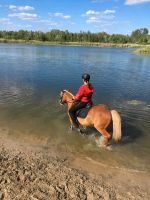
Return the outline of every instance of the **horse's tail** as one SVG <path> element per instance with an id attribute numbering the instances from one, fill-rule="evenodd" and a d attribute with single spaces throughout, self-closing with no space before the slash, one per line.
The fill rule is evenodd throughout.
<path id="1" fill-rule="evenodd" d="M 116 142 L 120 140 L 122 135 L 121 130 L 121 118 L 119 114 L 116 110 L 111 110 L 112 119 L 113 123 L 113 136 L 112 137 Z"/>

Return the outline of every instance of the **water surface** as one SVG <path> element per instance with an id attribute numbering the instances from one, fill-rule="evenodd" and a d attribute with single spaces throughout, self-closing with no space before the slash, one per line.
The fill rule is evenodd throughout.
<path id="1" fill-rule="evenodd" d="M 150 151 L 150 94 L 149 90 L 150 84 L 150 57 L 134 54 L 132 49 L 110 48 L 84 47 L 50 46 L 38 45 L 28 45 L 0 44 L 0 126 L 9 128 L 13 133 L 20 132 L 25 135 L 41 135 L 49 138 L 47 145 L 54 145 L 73 153 L 84 157 L 88 157 L 102 163 L 116 167 L 126 167 L 131 169 L 146 170 L 150 170 L 150 161 L 149 157 Z M 61 107 L 58 102 L 59 94 L 62 89 L 68 89 L 75 94 L 81 83 L 81 74 L 85 72 L 91 73 L 91 81 L 95 88 L 94 103 L 106 104 L 111 109 L 115 109 L 120 112 L 122 119 L 123 138 L 119 145 L 113 145 L 112 151 L 100 149 L 96 145 L 94 137 L 99 135 L 93 130 L 88 131 L 88 136 L 83 138 L 77 134 L 72 134 L 68 133 L 69 122 L 65 107 Z"/>

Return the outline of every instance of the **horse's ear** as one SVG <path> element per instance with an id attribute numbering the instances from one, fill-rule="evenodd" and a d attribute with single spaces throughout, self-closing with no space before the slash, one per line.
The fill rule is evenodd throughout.
<path id="1" fill-rule="evenodd" d="M 64 93 L 64 92 L 63 88 L 60 92 L 60 93 Z"/>

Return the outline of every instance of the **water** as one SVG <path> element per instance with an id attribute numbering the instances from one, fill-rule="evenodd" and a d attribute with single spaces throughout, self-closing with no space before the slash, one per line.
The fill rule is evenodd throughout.
<path id="1" fill-rule="evenodd" d="M 0 44 L 0 127 L 9 127 L 10 133 L 21 133 L 27 136 L 33 135 L 48 138 L 46 145 L 56 146 L 63 151 L 71 152 L 77 155 L 89 158 L 113 167 L 120 167 L 144 171 L 150 170 L 150 161 L 149 157 L 150 151 L 150 93 L 149 89 L 150 85 L 150 57 L 134 54 L 132 49 L 108 48 L 80 47 L 23 45 Z M 72 134 L 68 133 L 69 122 L 65 107 L 61 107 L 58 102 L 59 94 L 62 89 L 68 89 L 75 94 L 81 83 L 81 74 L 85 72 L 91 73 L 91 81 L 95 88 L 94 103 L 106 104 L 111 109 L 115 109 L 120 112 L 122 119 L 123 138 L 119 145 L 112 145 L 112 151 L 97 148 L 95 140 L 95 136 L 99 135 L 94 130 L 88 131 L 88 136 L 84 137 L 77 134 Z"/>

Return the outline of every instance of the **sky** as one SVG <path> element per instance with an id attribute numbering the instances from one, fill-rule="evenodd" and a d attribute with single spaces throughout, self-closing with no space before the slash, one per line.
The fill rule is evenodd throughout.
<path id="1" fill-rule="evenodd" d="M 141 28 L 148 28 L 150 33 L 150 0 L 42 0 L 0 0 L 0 30 L 12 30 L 14 31 L 22 29 L 26 30 L 41 31 L 46 32 L 52 30 L 52 29 L 67 30 L 70 32 L 78 32 L 82 31 L 99 32 L 106 32 L 110 34 L 131 34 L 135 30 Z"/>

